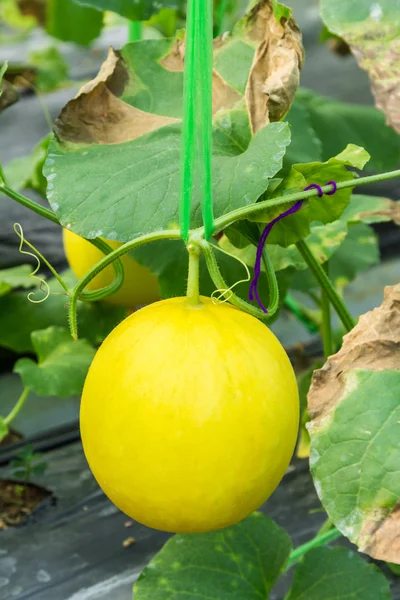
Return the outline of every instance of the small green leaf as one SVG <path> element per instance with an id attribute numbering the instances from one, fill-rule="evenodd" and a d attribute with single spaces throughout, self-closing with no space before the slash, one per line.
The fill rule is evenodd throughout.
<path id="1" fill-rule="evenodd" d="M 276 19 L 280 22 L 282 18 L 286 20 L 290 19 L 291 15 L 291 9 L 283 4 L 282 4 L 276 0 L 272 0 L 272 4 L 274 13 Z"/>
<path id="2" fill-rule="evenodd" d="M 345 548 L 334 548 L 322 547 L 313 549 L 306 554 L 296 568 L 292 588 L 284 600 L 391 600 L 390 586 L 382 572 L 374 565 L 367 563 L 356 553 Z"/>
<path id="3" fill-rule="evenodd" d="M 35 87 L 41 92 L 49 92 L 54 90 L 68 78 L 69 67 L 59 51 L 56 47 L 52 46 L 47 48 L 30 53 L 28 59 L 30 63 L 37 69 L 37 75 L 35 79 Z"/>
<path id="4" fill-rule="evenodd" d="M 0 296 L 8 293 L 15 288 L 23 288 L 27 289 L 37 287 L 39 283 L 37 279 L 35 279 L 30 276 L 33 270 L 30 265 L 22 265 L 0 270 Z"/>
<path id="5" fill-rule="evenodd" d="M 148 20 L 152 15 L 157 13 L 164 8 L 181 9 L 184 4 L 184 0 L 74 0 L 79 4 L 83 6 L 89 6 L 102 11 L 109 11 L 117 13 L 131 20 L 142 21 Z"/>
<path id="6" fill-rule="evenodd" d="M 9 430 L 7 425 L 4 421 L 4 420 L 0 415 L 0 443 L 8 434 Z"/>
<path id="7" fill-rule="evenodd" d="M 311 184 L 318 184 L 322 186 L 332 180 L 338 182 L 354 179 L 355 175 L 347 170 L 347 166 L 362 168 L 369 156 L 362 148 L 349 144 L 343 152 L 324 163 L 315 162 L 313 163 L 293 165 L 289 174 L 271 196 L 276 197 L 292 194 L 297 191 L 302 191 Z M 339 190 L 332 196 L 326 195 L 322 199 L 315 197 L 308 200 L 298 212 L 276 223 L 268 239 L 268 243 L 274 243 L 286 247 L 309 235 L 311 221 L 318 221 L 323 224 L 331 223 L 339 218 L 350 201 L 351 188 Z M 261 221 L 267 223 L 282 212 L 282 208 L 278 207 L 258 213 L 252 220 Z"/>
<path id="8" fill-rule="evenodd" d="M 94 350 L 87 341 L 83 340 L 74 341 L 67 329 L 56 327 L 51 327 L 41 331 L 34 331 L 31 336 L 34 349 L 37 354 L 38 362 L 25 358 L 19 359 L 14 367 L 14 372 L 20 374 L 24 385 L 40 396 L 56 396 L 65 397 L 80 393 L 89 367 L 95 354 Z"/>
<path id="9" fill-rule="evenodd" d="M 33 303 L 28 300 L 26 292 L 15 292 L 0 297 L 0 346 L 7 348 L 19 353 L 32 352 L 31 331 L 45 329 L 51 326 L 65 327 L 67 320 L 67 311 L 66 306 L 68 299 L 63 289 L 54 278 L 48 281 L 51 293 L 43 303 Z M 126 315 L 126 310 L 103 302 L 78 302 L 78 319 L 80 336 L 87 339 L 94 345 L 98 345 Z M 71 287 L 76 280 L 69 271 L 60 274 Z M 38 300 L 46 294 L 38 289 L 35 293 L 34 299 Z"/>
<path id="10" fill-rule="evenodd" d="M 165 598 L 186 597 L 192 600 L 201 600 L 205 598 L 224 598 L 224 600 L 253 600 L 267 599 L 271 588 L 282 573 L 291 551 L 291 543 L 288 534 L 262 513 L 255 513 L 236 525 L 216 532 L 192 535 L 177 535 L 170 539 L 163 548 L 143 571 L 134 587 L 135 600 L 165 600 Z"/>
<path id="11" fill-rule="evenodd" d="M 32 467 L 32 473 L 34 473 L 36 475 L 40 475 L 44 474 L 47 469 L 48 465 L 47 463 L 43 462 L 41 463 L 36 465 Z"/>
<path id="12" fill-rule="evenodd" d="M 354 223 L 361 222 L 367 224 L 389 221 L 393 220 L 399 223 L 400 215 L 399 205 L 391 199 L 365 195 L 353 195 L 348 205 L 340 218 L 348 223 Z"/>
<path id="13" fill-rule="evenodd" d="M 42 172 L 50 141 L 53 137 L 51 134 L 46 136 L 37 144 L 29 155 L 14 159 L 8 163 L 4 169 L 7 182 L 11 188 L 18 190 L 29 188 L 36 190 L 44 197 L 46 193 L 47 182 Z"/>
<path id="14" fill-rule="evenodd" d="M 87 6 L 82 6 L 71 0 L 47 0 L 46 11 L 46 32 L 56 38 L 65 41 L 73 42 L 85 46 L 89 44 L 100 35 L 103 25 L 103 13 L 97 10 Z"/>

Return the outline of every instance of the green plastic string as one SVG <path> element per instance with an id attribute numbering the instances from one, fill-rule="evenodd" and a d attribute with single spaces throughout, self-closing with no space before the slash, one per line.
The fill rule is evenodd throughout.
<path id="1" fill-rule="evenodd" d="M 181 205 L 180 209 L 181 235 L 186 242 L 189 238 L 191 207 L 195 181 L 199 189 L 206 239 L 210 238 L 214 231 L 214 223 L 212 197 L 212 67 L 213 63 L 212 0 L 190 0 L 188 4 L 184 83 L 184 107 L 182 141 L 181 170 Z"/>

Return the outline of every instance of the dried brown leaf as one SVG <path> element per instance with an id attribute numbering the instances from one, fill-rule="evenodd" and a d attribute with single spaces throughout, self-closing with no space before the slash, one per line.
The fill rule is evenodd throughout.
<path id="1" fill-rule="evenodd" d="M 247 19 L 247 38 L 258 43 L 246 90 L 246 99 L 250 115 L 252 130 L 254 134 L 268 123 L 281 120 L 288 111 L 292 103 L 299 84 L 300 72 L 303 62 L 303 54 L 302 37 L 299 29 L 293 18 L 287 20 L 283 18 L 278 22 L 274 14 L 271 0 L 262 0 L 253 9 Z"/>

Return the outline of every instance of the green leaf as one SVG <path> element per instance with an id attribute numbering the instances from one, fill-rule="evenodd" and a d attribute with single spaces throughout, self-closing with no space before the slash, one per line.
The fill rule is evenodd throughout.
<path id="1" fill-rule="evenodd" d="M 290 170 L 291 166 L 295 164 L 314 162 L 320 162 L 324 160 L 322 149 L 322 142 L 314 130 L 308 110 L 295 100 L 291 107 L 289 112 L 285 119 L 291 126 L 291 136 L 292 140 L 284 159 L 284 173 L 287 174 Z M 335 155 L 335 153 L 331 153 L 328 158 Z"/>
<path id="2" fill-rule="evenodd" d="M 74 0 L 79 4 L 85 6 L 89 6 L 102 11 L 109 11 L 117 13 L 131 20 L 142 21 L 148 20 L 152 15 L 157 13 L 164 8 L 181 9 L 184 4 L 184 0 Z"/>
<path id="3" fill-rule="evenodd" d="M 63 289 L 54 278 L 48 281 L 52 294 L 42 303 L 33 303 L 28 300 L 26 292 L 16 292 L 0 297 L 0 346 L 7 348 L 19 353 L 32 352 L 33 348 L 30 336 L 32 331 L 43 329 L 53 326 L 65 327 L 67 320 L 67 306 L 68 299 Z M 88 303 L 80 302 L 78 308 L 78 322 L 80 336 L 87 339 L 94 345 L 98 345 L 126 315 L 126 310 L 102 302 Z M 67 272 L 62 274 L 63 279 L 72 285 L 75 279 Z M 46 294 L 37 289 L 33 298 L 37 301 Z"/>
<path id="4" fill-rule="evenodd" d="M 202 600 L 206 598 L 224 598 L 224 600 L 257 600 L 269 597 L 270 590 L 283 571 L 291 550 L 291 544 L 289 536 L 271 520 L 261 513 L 255 513 L 236 525 L 216 532 L 192 535 L 177 535 L 170 539 L 163 548 L 143 571 L 134 587 L 135 600 L 163 600 L 167 597 L 180 598 L 186 597 L 192 600 Z"/>
<path id="5" fill-rule="evenodd" d="M 30 53 L 28 59 L 30 64 L 37 68 L 37 75 L 35 79 L 35 87 L 41 92 L 49 92 L 54 90 L 68 78 L 69 69 L 68 65 L 59 51 L 56 47 L 52 46 L 47 48 Z"/>
<path id="6" fill-rule="evenodd" d="M 100 35 L 103 25 L 103 13 L 90 7 L 85 6 L 81 6 L 72 0 L 47 0 L 46 27 L 46 32 L 58 39 L 65 41 L 72 42 L 85 46 L 89 44 Z"/>
<path id="7" fill-rule="evenodd" d="M 390 544 L 391 527 L 390 515 L 398 505 L 400 498 L 400 438 L 399 434 L 400 410 L 399 388 L 400 384 L 400 371 L 390 370 L 346 370 L 347 362 L 337 368 L 346 372 L 340 376 L 340 387 L 334 403 L 329 412 L 323 419 L 314 420 L 309 428 L 311 439 L 311 452 L 310 465 L 315 485 L 322 503 L 330 518 L 340 531 L 364 551 L 376 557 L 394 561 L 399 558 L 396 548 Z M 369 352 L 372 368 L 381 368 L 378 361 L 383 357 L 383 348 L 377 346 L 375 360 L 371 352 L 371 341 L 364 355 L 367 361 Z M 357 363 L 362 365 L 363 347 L 361 343 L 357 353 L 361 358 Z M 331 394 L 322 388 L 313 393 L 322 392 L 328 401 Z M 385 527 L 389 542 L 384 549 Z M 359 326 L 359 335 L 363 335 L 364 324 Z"/>
<path id="8" fill-rule="evenodd" d="M 334 548 L 322 547 L 310 550 L 302 559 L 296 568 L 292 588 L 284 600 L 391 600 L 390 586 L 382 572 L 374 565 L 367 563 L 356 553 L 344 548 Z"/>
<path id="9" fill-rule="evenodd" d="M 178 221 L 181 133 L 180 125 L 171 125 L 131 141 L 119 144 L 79 147 L 63 146 L 55 141 L 51 143 L 45 170 L 48 181 L 48 198 L 62 224 L 87 238 L 100 236 L 121 241 L 128 241 L 141 234 L 166 229 Z M 216 217 L 236 208 L 256 202 L 268 185 L 268 180 L 280 170 L 285 150 L 290 140 L 289 129 L 286 123 L 273 123 L 259 131 L 252 139 L 248 148 L 238 155 L 213 156 L 213 189 L 214 213 Z M 195 190 L 192 208 L 192 228 L 202 224 L 198 190 Z M 216 149 L 221 151 L 221 145 Z"/>
<path id="10" fill-rule="evenodd" d="M 311 184 L 325 185 L 329 181 L 347 181 L 355 178 L 355 174 L 348 171 L 346 166 L 361 168 L 367 162 L 369 155 L 362 148 L 349 144 L 343 152 L 324 163 L 315 162 L 313 163 L 293 165 L 289 174 L 273 193 L 272 197 L 282 196 L 303 190 Z M 325 224 L 333 222 L 340 217 L 350 200 L 351 188 L 339 190 L 332 196 L 326 195 L 321 199 L 317 197 L 312 198 L 303 204 L 302 208 L 296 213 L 285 218 L 275 225 L 268 239 L 268 243 L 287 247 L 310 234 L 310 222 L 315 221 Z M 267 223 L 282 212 L 282 207 L 278 207 L 258 213 L 253 219 Z"/>
<path id="11" fill-rule="evenodd" d="M 33 270 L 30 265 L 21 265 L 18 266 L 0 270 L 0 296 L 7 294 L 13 289 L 18 288 L 23 288 L 27 289 L 37 287 L 39 282 L 30 276 Z"/>
<path id="12" fill-rule="evenodd" d="M 353 195 L 348 205 L 340 218 L 348 223 L 355 223 L 360 222 L 369 224 L 395 220 L 394 221 L 399 224 L 400 222 L 400 212 L 398 203 L 390 199 L 373 196 L 363 195 Z"/>
<path id="13" fill-rule="evenodd" d="M 36 475 L 40 475 L 44 474 L 47 469 L 48 466 L 47 463 L 43 462 L 34 466 L 33 465 L 32 472 Z"/>
<path id="14" fill-rule="evenodd" d="M 9 430 L 7 425 L 4 421 L 4 420 L 0 415 L 0 443 L 8 434 Z"/>
<path id="15" fill-rule="evenodd" d="M 6 60 L 0 68 L 0 84 L 2 83 L 3 79 L 4 76 L 7 70 L 8 66 L 8 62 Z M 0 97 L 2 92 L 2 91 L 0 87 Z"/>
<path id="16" fill-rule="evenodd" d="M 398 41 L 400 34 L 400 4 L 398 0 L 352 0 L 338 3 L 337 0 L 321 0 L 321 14 L 324 21 L 330 30 L 339 35 L 349 44 L 355 57 L 361 68 L 367 71 L 370 77 L 377 106 L 385 113 L 388 123 L 393 126 L 396 131 L 400 133 L 400 119 L 398 109 L 398 98 L 400 90 L 400 55 Z"/>
<path id="17" fill-rule="evenodd" d="M 351 104 L 321 96 L 310 90 L 299 88 L 294 103 L 288 117 L 293 128 L 299 128 L 311 125 L 313 134 L 317 136 L 322 145 L 322 160 L 325 161 L 339 153 L 346 144 L 351 143 L 363 147 L 372 156 L 367 168 L 372 171 L 379 171 L 395 169 L 400 162 L 400 137 L 386 124 L 384 116 L 375 108 L 363 105 Z M 302 108 L 302 112 L 297 111 L 298 106 Z M 304 159 L 297 162 L 306 162 Z M 309 145 L 308 139 L 305 143 Z"/>
<path id="18" fill-rule="evenodd" d="M 51 327 L 41 331 L 34 331 L 31 336 L 33 346 L 38 358 L 37 363 L 28 358 L 19 359 L 14 367 L 14 371 L 20 375 L 25 386 L 40 396 L 54 396 L 67 397 L 81 392 L 87 372 L 95 354 L 94 348 L 85 340 L 74 341 L 67 329 L 59 327 Z"/>

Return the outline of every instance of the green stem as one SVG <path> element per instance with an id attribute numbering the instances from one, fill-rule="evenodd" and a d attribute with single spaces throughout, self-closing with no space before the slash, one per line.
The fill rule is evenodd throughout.
<path id="1" fill-rule="evenodd" d="M 293 550 L 290 556 L 287 564 L 286 569 L 287 570 L 296 563 L 297 563 L 300 558 L 309 551 L 314 548 L 322 546 L 339 538 L 342 534 L 335 528 L 334 528 L 321 535 L 318 535 L 311 540 Z"/>
<path id="2" fill-rule="evenodd" d="M 199 274 L 200 258 L 201 250 L 199 245 L 192 243 L 188 243 L 187 247 L 189 258 L 188 281 L 186 298 L 187 296 L 187 304 L 191 306 L 197 306 L 201 304 L 200 300 L 199 289 Z"/>
<path id="3" fill-rule="evenodd" d="M 331 310 L 329 297 L 327 292 L 325 288 L 321 286 L 321 297 L 322 319 L 322 335 L 325 359 L 329 358 L 333 352 L 332 326 L 331 325 Z M 322 267 L 328 278 L 329 278 L 329 270 L 328 263 L 325 263 Z"/>
<path id="4" fill-rule="evenodd" d="M 275 314 L 279 307 L 279 303 L 280 295 L 279 288 L 275 271 L 271 260 L 268 253 L 266 245 L 263 250 L 262 256 L 262 260 L 266 274 L 268 283 L 269 296 L 268 313 L 268 317 L 271 317 Z"/>
<path id="5" fill-rule="evenodd" d="M 145 244 L 165 239 L 181 239 L 179 230 L 166 230 L 144 235 L 129 242 L 109 253 L 90 269 L 80 281 L 76 284 L 71 293 L 69 305 L 69 324 L 72 337 L 76 340 L 78 339 L 77 324 L 77 302 L 80 295 L 89 282 L 105 268 L 128 252 Z"/>
<path id="6" fill-rule="evenodd" d="M 115 277 L 111 284 L 103 288 L 92 291 L 82 291 L 79 297 L 79 300 L 90 302 L 103 299 L 117 292 L 124 282 L 124 268 L 122 263 L 119 259 L 112 263 L 115 271 Z M 89 241 L 96 247 L 103 252 L 106 256 L 112 252 L 112 248 L 103 240 L 98 238 Z"/>
<path id="7" fill-rule="evenodd" d="M 320 536 L 330 531 L 334 528 L 334 525 L 332 521 L 328 518 L 327 518 L 317 533 L 317 536 Z"/>
<path id="8" fill-rule="evenodd" d="M 21 395 L 13 408 L 9 414 L 4 418 L 3 422 L 7 425 L 9 425 L 21 410 L 30 392 L 30 389 L 26 387 L 23 391 Z"/>
<path id="9" fill-rule="evenodd" d="M 140 41 L 142 38 L 142 22 L 140 21 L 131 21 L 129 22 L 128 31 L 128 40 L 129 42 Z"/>
<path id="10" fill-rule="evenodd" d="M 319 325 L 312 320 L 306 309 L 302 306 L 300 302 L 290 294 L 287 294 L 284 301 L 286 308 L 292 312 L 296 316 L 299 321 L 303 323 L 308 330 L 312 333 L 317 333 L 319 330 Z"/>
<path id="11" fill-rule="evenodd" d="M 234 210 L 216 219 L 214 223 L 215 228 L 215 232 L 221 231 L 226 227 L 236 221 L 245 219 L 267 209 L 293 202 L 300 200 L 305 200 L 317 196 L 319 190 L 313 189 L 306 191 L 298 192 L 277 198 L 273 198 Z M 395 178 L 400 177 L 400 170 L 396 170 L 387 173 L 355 179 L 337 183 L 337 189 L 344 189 Z M 331 191 L 332 185 L 321 186 L 323 193 Z M 196 231 L 201 233 L 204 228 L 200 228 Z"/>
<path id="12" fill-rule="evenodd" d="M 211 244 L 204 240 L 201 240 L 201 247 L 203 251 L 207 266 L 211 278 L 217 290 L 228 290 L 229 287 L 222 276 Z M 229 302 L 234 305 L 255 317 L 261 319 L 268 319 L 271 315 L 265 313 L 260 309 L 243 300 L 231 290 L 230 291 Z"/>
<path id="13" fill-rule="evenodd" d="M 2 182 L 0 182 L 0 189 L 4 194 L 13 199 L 22 205 L 45 218 L 59 225 L 60 225 L 59 221 L 54 212 L 44 207 L 10 188 L 4 183 L 4 177 Z"/>
<path id="14" fill-rule="evenodd" d="M 296 246 L 309 268 L 317 280 L 321 287 L 321 288 L 325 290 L 328 297 L 347 331 L 351 331 L 355 324 L 347 308 L 329 279 L 320 263 L 315 258 L 305 241 L 303 240 L 296 243 Z"/>
<path id="15" fill-rule="evenodd" d="M 228 7 L 229 1 L 230 0 L 218 0 L 217 6 L 215 10 L 215 19 L 216 23 L 215 28 L 215 35 L 218 36 L 222 34 L 222 30 L 224 18 L 226 12 Z"/>

